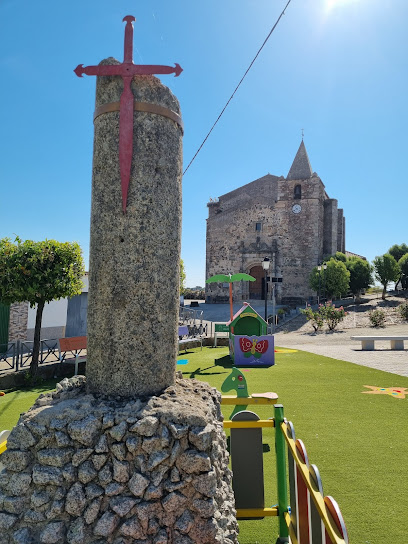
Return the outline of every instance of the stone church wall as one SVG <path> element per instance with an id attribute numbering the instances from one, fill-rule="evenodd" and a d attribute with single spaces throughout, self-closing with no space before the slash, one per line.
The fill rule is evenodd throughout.
<path id="1" fill-rule="evenodd" d="M 323 251 L 323 256 L 329 255 L 333 255 L 337 251 L 338 223 L 338 211 L 337 207 L 338 203 L 336 199 L 326 199 L 324 202 L 324 228 Z"/>
<path id="2" fill-rule="evenodd" d="M 206 278 L 216 274 L 242 272 L 250 274 L 254 266 L 260 279 L 260 268 L 265 257 L 270 258 L 271 266 L 268 275 L 282 277 L 282 283 L 275 283 L 275 295 L 278 303 L 302 304 L 317 294 L 309 288 L 309 279 L 312 269 L 321 262 L 324 256 L 345 248 L 345 221 L 342 209 L 338 209 L 337 200 L 328 197 L 323 183 L 317 174 L 312 173 L 303 140 L 287 178 L 267 175 L 221 196 L 218 201 L 208 203 Z M 206 302 L 228 302 L 228 285 L 209 284 L 206 288 Z M 233 285 L 234 301 L 249 300 L 254 291 L 249 282 L 240 282 Z"/>
<path id="3" fill-rule="evenodd" d="M 339 252 L 345 253 L 345 219 L 343 213 L 343 209 L 339 209 L 338 212 L 338 221 L 337 242 L 337 251 L 341 251 Z"/>

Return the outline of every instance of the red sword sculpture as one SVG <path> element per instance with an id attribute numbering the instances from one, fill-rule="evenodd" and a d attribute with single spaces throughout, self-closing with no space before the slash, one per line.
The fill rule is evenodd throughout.
<path id="1" fill-rule="evenodd" d="M 124 60 L 122 64 L 118 65 L 89 66 L 85 67 L 80 63 L 74 71 L 78 77 L 82 77 L 83 74 L 101 76 L 121 76 L 124 83 L 124 88 L 120 100 L 119 139 L 119 162 L 120 168 L 123 212 L 125 213 L 130 175 L 133 149 L 133 109 L 134 99 L 131 87 L 132 78 L 137 75 L 169 74 L 174 73 L 176 78 L 182 71 L 180 65 L 176 63 L 174 68 L 169 66 L 161 65 L 135 65 L 133 62 L 133 21 L 136 21 L 135 17 L 128 15 L 122 20 L 126 22 L 125 30 L 124 45 Z"/>

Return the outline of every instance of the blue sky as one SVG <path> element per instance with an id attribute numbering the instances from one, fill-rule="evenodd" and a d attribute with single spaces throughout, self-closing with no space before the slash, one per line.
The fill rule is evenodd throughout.
<path id="1" fill-rule="evenodd" d="M 407 165 L 408 124 L 407 101 L 407 0 L 292 0 L 285 14 L 216 128 L 183 179 L 183 223 L 182 256 L 185 262 L 188 286 L 205 284 L 205 236 L 208 201 L 268 173 L 286 176 L 301 141 L 301 128 L 313 170 L 319 174 L 330 197 L 337 199 L 346 216 L 346 248 L 371 260 L 395 243 L 408 243 L 407 222 Z M 92 65 L 111 55 L 123 61 L 124 15 L 134 15 L 134 62 L 142 64 L 180 64 L 184 70 L 180 77 L 161 76 L 179 99 L 185 124 L 184 161 L 187 166 L 288 0 L 137 1 L 54 1 L 0 0 L 0 56 L 1 86 L 0 236 L 80 242 L 88 264 L 95 77 L 77 78 L 72 70 L 79 64 Z"/>

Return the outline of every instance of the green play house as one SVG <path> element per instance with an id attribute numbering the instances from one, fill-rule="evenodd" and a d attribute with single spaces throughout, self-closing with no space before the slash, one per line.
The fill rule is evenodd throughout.
<path id="1" fill-rule="evenodd" d="M 274 337 L 267 334 L 267 323 L 247 302 L 243 306 L 226 325 L 229 326 L 229 346 L 230 356 L 234 366 L 263 366 L 268 367 L 274 365 Z"/>
<path id="2" fill-rule="evenodd" d="M 246 301 L 242 307 L 227 324 L 229 327 L 229 336 L 231 340 L 233 335 L 260 336 L 267 334 L 267 323 Z"/>

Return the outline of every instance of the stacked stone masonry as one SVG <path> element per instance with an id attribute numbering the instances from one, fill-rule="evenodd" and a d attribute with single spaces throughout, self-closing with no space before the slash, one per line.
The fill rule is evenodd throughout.
<path id="1" fill-rule="evenodd" d="M 9 332 L 9 340 L 10 342 L 18 340 L 26 340 L 27 336 L 28 310 L 28 302 L 22 303 L 15 303 L 10 305 Z"/>
<path id="2" fill-rule="evenodd" d="M 237 527 L 225 435 L 223 431 L 219 392 L 198 381 L 178 379 L 160 395 L 144 399 L 105 398 L 86 393 L 86 378 L 79 376 L 59 383 L 56 392 L 40 396 L 32 408 L 22 416 L 8 438 L 8 450 L 1 456 L 5 468 L 0 475 L 0 531 L 2 544 L 51 544 L 58 543 L 81 544 L 170 544 L 217 543 L 232 544 L 237 542 Z"/>

